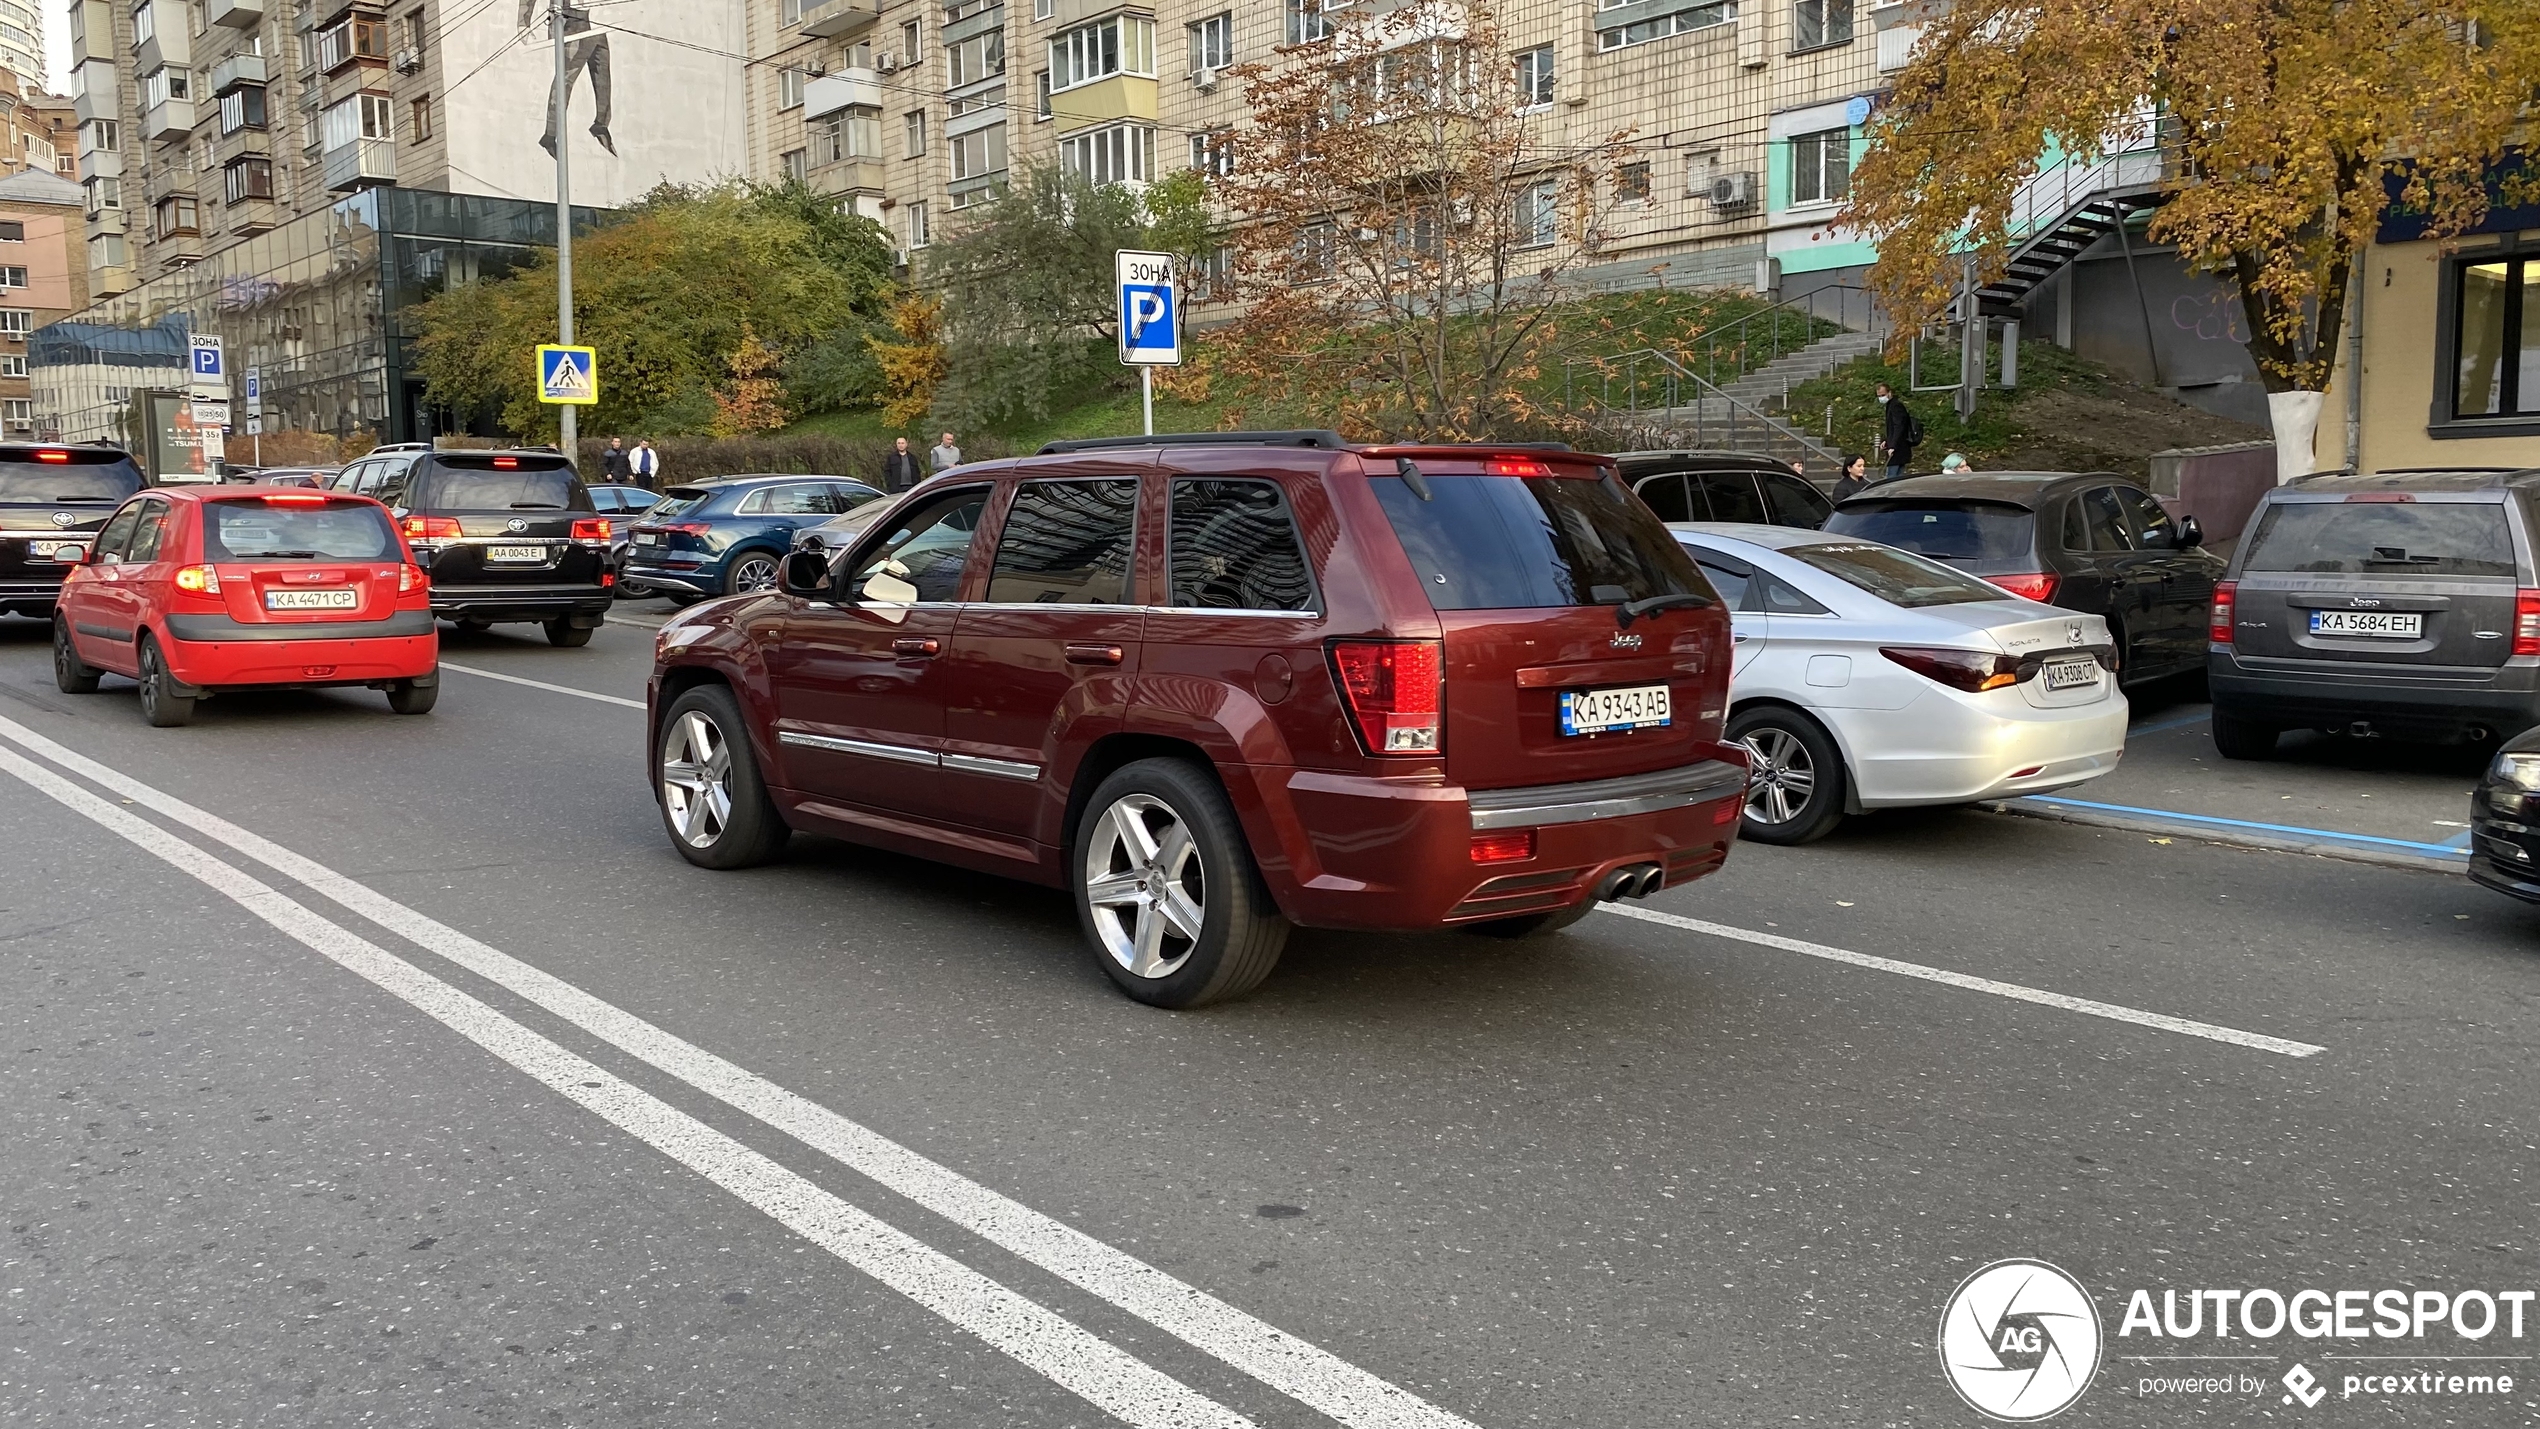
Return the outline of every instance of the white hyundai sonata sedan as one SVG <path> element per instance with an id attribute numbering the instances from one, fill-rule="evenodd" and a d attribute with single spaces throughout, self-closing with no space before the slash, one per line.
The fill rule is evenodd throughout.
<path id="1" fill-rule="evenodd" d="M 2130 712 L 2115 675 L 2116 652 L 2105 619 L 2027 600 L 1928 558 L 1889 546 L 1790 527 L 1678 522 L 1670 526 L 1718 589 L 1732 616 L 1734 651 L 1727 736 L 1752 752 L 1754 769 L 1741 834 L 1766 843 L 1797 844 L 1823 837 L 1848 814 L 1889 807 L 1956 804 L 2070 787 L 2114 770 L 2121 756 Z"/>

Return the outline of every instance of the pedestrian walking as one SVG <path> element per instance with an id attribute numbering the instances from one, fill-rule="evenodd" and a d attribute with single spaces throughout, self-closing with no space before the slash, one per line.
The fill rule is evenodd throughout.
<path id="1" fill-rule="evenodd" d="M 940 434 L 939 443 L 930 451 L 929 456 L 932 472 L 939 473 L 961 464 L 964 456 L 955 441 L 955 434 L 947 429 Z"/>
<path id="2" fill-rule="evenodd" d="M 911 489 L 921 478 L 918 459 L 911 450 L 907 437 L 896 437 L 893 451 L 885 456 L 882 472 L 882 486 L 885 492 L 894 494 Z"/>
<path id="3" fill-rule="evenodd" d="M 1919 421 L 1887 382 L 1877 384 L 1877 399 L 1881 403 L 1883 428 L 1880 449 L 1886 479 L 1898 479 L 1904 475 L 1914 450 L 1924 439 L 1924 431 Z"/>
<path id="4" fill-rule="evenodd" d="M 1940 473 L 1945 474 L 1965 474 L 1974 470 L 1964 455 L 1958 452 L 1952 451 L 1944 456 L 1940 464 Z"/>
<path id="5" fill-rule="evenodd" d="M 630 460 L 630 473 L 636 483 L 648 490 L 658 490 L 660 465 L 658 455 L 649 439 L 641 439 Z"/>
<path id="6" fill-rule="evenodd" d="M 1831 500 L 1837 504 L 1862 490 L 1870 483 L 1867 458 L 1857 453 L 1848 453 L 1843 457 L 1840 473 L 1830 493 Z"/>
<path id="7" fill-rule="evenodd" d="M 1805 460 L 1804 456 L 1798 456 L 1791 459 L 1789 464 L 1793 473 L 1803 480 L 1807 479 Z"/>
<path id="8" fill-rule="evenodd" d="M 604 484 L 626 484 L 630 472 L 628 455 L 623 446 L 623 438 L 612 436 L 601 457 L 601 472 Z"/>

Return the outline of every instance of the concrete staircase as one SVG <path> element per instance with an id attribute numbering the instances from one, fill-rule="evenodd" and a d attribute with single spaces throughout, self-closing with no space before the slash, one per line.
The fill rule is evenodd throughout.
<path id="1" fill-rule="evenodd" d="M 1782 407 L 1791 388 L 1827 375 L 1839 367 L 1880 350 L 1883 340 L 1874 332 L 1840 331 L 1778 358 L 1721 386 L 1724 393 L 1752 407 Z"/>

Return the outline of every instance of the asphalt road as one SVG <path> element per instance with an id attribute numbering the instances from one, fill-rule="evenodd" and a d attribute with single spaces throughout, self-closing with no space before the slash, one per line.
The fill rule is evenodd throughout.
<path id="1" fill-rule="evenodd" d="M 2540 1313 L 2523 1337 L 2165 1342 L 2116 1331 L 2134 1288 L 2540 1289 L 2533 1227 L 2540 914 L 2449 877 L 1971 812 L 1881 815 L 1802 851 L 1746 846 L 1705 882 L 1537 943 L 1302 933 L 1259 994 L 1201 1014 L 1160 1014 L 1112 993 L 1057 894 L 809 838 L 771 869 L 713 875 L 672 854 L 645 788 L 638 710 L 466 670 L 640 701 L 649 632 L 613 624 L 579 652 L 510 633 L 444 637 L 445 693 L 433 716 L 399 720 L 371 693 L 219 698 L 187 730 L 146 729 L 123 681 L 85 698 L 53 691 L 41 626 L 0 620 L 0 1424 L 1579 1426 L 1976 1424 L 1935 1353 L 1943 1302 L 1980 1265 L 2035 1256 L 2076 1275 L 2104 1318 L 2105 1363 L 2063 1423 L 2540 1423 Z M 2274 1379 L 2301 1359 L 2328 1384 L 2398 1354 L 2483 1354 L 2527 1382 L 2488 1398 L 2353 1395 L 2294 1405 Z M 2145 1394 L 2182 1349 L 2248 1355 L 2249 1390 Z"/>

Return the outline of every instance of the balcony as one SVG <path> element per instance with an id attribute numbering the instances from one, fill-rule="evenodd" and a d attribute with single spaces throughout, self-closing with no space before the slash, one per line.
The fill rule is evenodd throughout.
<path id="1" fill-rule="evenodd" d="M 383 139 L 360 139 L 352 143 L 326 148 L 322 162 L 324 182 L 329 191 L 346 192 L 394 182 L 396 177 L 394 141 Z"/>
<path id="2" fill-rule="evenodd" d="M 115 47 L 112 9 L 106 0 L 80 0 L 70 8 L 74 66 L 83 65 L 92 58 L 111 60 Z"/>
<path id="3" fill-rule="evenodd" d="M 169 23 L 158 28 L 151 38 L 137 44 L 135 48 L 135 72 L 145 75 L 169 66 L 189 67 L 192 62 L 189 34 L 180 8 L 172 8 Z"/>
<path id="4" fill-rule="evenodd" d="M 878 158 L 852 157 L 843 161 L 812 168 L 807 181 L 816 192 L 831 196 L 869 195 L 878 196 L 886 193 L 885 178 L 886 162 Z"/>
<path id="5" fill-rule="evenodd" d="M 804 116 L 806 120 L 820 118 L 852 106 L 860 106 L 880 109 L 884 107 L 883 91 L 878 73 L 868 68 L 846 68 L 809 81 L 804 87 Z"/>
<path id="6" fill-rule="evenodd" d="M 273 151 L 269 130 L 260 127 L 243 128 L 218 139 L 215 151 L 216 162 L 224 166 L 234 159 L 250 156 L 269 157 Z"/>
<path id="7" fill-rule="evenodd" d="M 262 85 L 268 82 L 267 58 L 259 54 L 234 54 L 216 65 L 211 72 L 211 82 L 214 95 L 223 95 L 243 85 Z"/>
<path id="8" fill-rule="evenodd" d="M 149 107 L 143 115 L 143 134 L 145 139 L 155 142 L 188 137 L 196 124 L 195 108 L 189 100 L 171 99 Z"/>
<path id="9" fill-rule="evenodd" d="M 853 34 L 873 25 L 878 18 L 879 6 L 876 0 L 818 0 L 803 5 L 798 28 L 802 34 L 824 38 L 831 38 Z"/>
<path id="10" fill-rule="evenodd" d="M 159 262 L 172 266 L 186 266 L 200 261 L 209 251 L 204 237 L 198 233 L 182 232 L 161 238 L 149 245 L 149 256 Z"/>
<path id="11" fill-rule="evenodd" d="M 245 236 L 267 231 L 275 227 L 281 219 L 276 203 L 269 199 L 250 198 L 227 204 L 224 211 L 226 232 L 232 236 Z"/>
<path id="12" fill-rule="evenodd" d="M 122 156 L 120 150 L 103 150 L 83 149 L 78 156 L 76 174 L 77 180 L 82 182 L 97 178 L 119 177 L 123 174 Z"/>
<path id="13" fill-rule="evenodd" d="M 208 0 L 206 7 L 206 18 L 209 24 L 252 31 L 261 24 L 265 14 L 264 0 Z"/>

